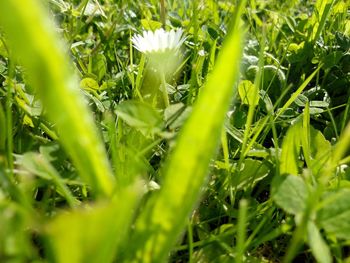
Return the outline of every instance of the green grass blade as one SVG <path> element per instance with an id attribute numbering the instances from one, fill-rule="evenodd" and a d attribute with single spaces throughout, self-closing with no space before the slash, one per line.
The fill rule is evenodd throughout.
<path id="1" fill-rule="evenodd" d="M 247 228 L 246 230 L 247 218 L 248 203 L 246 199 L 242 199 L 240 202 L 239 210 L 238 215 L 237 232 L 237 240 L 236 251 L 237 249 L 236 261 L 237 263 L 242 262 L 244 262 L 244 256 L 245 246 L 246 234 Z"/>
<path id="2" fill-rule="evenodd" d="M 0 103 L 0 151 L 1 153 L 5 152 L 6 146 L 6 124 L 5 111 L 4 111 L 2 106 Z"/>
<path id="3" fill-rule="evenodd" d="M 92 188 L 96 193 L 104 195 L 110 194 L 114 187 L 114 182 L 103 144 L 99 137 L 91 115 L 84 101 L 83 95 L 78 90 L 77 80 L 72 72 L 74 71 L 68 63 L 68 56 L 64 53 L 62 43 L 55 31 L 55 27 L 37 0 L 9 0 L 0 2 L 0 25 L 6 32 L 12 51 L 25 67 L 30 83 L 37 91 L 46 109 L 49 119 L 55 123 L 61 142 L 71 157 L 81 176 Z"/>
<path id="4" fill-rule="evenodd" d="M 302 126 L 301 121 L 298 121 L 289 128 L 283 140 L 282 145 L 280 160 L 280 174 L 287 174 L 298 175 L 299 171 L 298 162 L 300 153 L 301 139 Z"/>
<path id="5" fill-rule="evenodd" d="M 242 51 L 242 28 L 238 27 L 241 10 L 244 5 L 242 0 L 235 17 L 235 25 L 229 33 L 220 53 L 215 66 L 193 109 L 192 114 L 183 128 L 179 136 L 176 147 L 169 159 L 165 168 L 164 180 L 158 195 L 154 196 L 146 206 L 137 221 L 128 256 L 130 261 L 137 260 L 144 262 L 163 262 L 185 226 L 187 218 L 198 199 L 202 185 L 205 181 L 210 161 L 217 147 L 226 111 L 231 100 L 233 91 L 237 94 L 237 89 L 232 90 L 239 71 L 239 63 Z"/>
<path id="6" fill-rule="evenodd" d="M 317 262 L 324 263 L 328 263 L 332 262 L 332 256 L 329 248 L 322 236 L 319 229 L 317 227 L 312 221 L 309 221 L 307 226 L 307 230 L 308 242 L 312 252 Z"/>
<path id="7" fill-rule="evenodd" d="M 329 16 L 332 10 L 332 8 L 335 2 L 334 0 L 328 0 L 326 1 L 322 0 L 318 0 L 315 5 L 315 9 L 313 14 L 312 21 L 314 29 L 312 33 L 311 41 L 313 42 L 317 41 L 321 34 L 326 24 L 327 19 Z"/>
<path id="8" fill-rule="evenodd" d="M 283 106 L 283 107 L 279 109 L 277 114 L 276 115 L 275 120 L 285 112 L 286 110 L 296 99 L 307 86 L 310 82 L 315 76 L 320 69 L 321 69 L 322 65 L 318 65 L 320 66 L 312 73 L 310 75 L 298 88 L 291 96 L 288 100 Z"/>
<path id="9" fill-rule="evenodd" d="M 302 147 L 303 152 L 305 160 L 306 163 L 308 167 L 312 167 L 311 163 L 311 158 L 310 139 L 310 114 L 309 103 L 307 102 L 305 106 L 303 114 L 302 127 L 302 135 L 300 136 Z"/>
<path id="10" fill-rule="evenodd" d="M 337 167 L 341 161 L 342 158 L 345 157 L 348 152 L 349 147 L 350 143 L 350 122 L 349 122 L 343 131 L 339 139 L 339 140 L 335 146 L 333 151 L 332 154 L 329 167 L 327 169 L 324 174 L 327 179 L 330 173 L 331 175 L 331 171 Z"/>
<path id="11" fill-rule="evenodd" d="M 137 183 L 118 192 L 114 198 L 106 203 L 104 202 L 96 203 L 85 209 L 79 209 L 66 213 L 62 213 L 50 222 L 46 227 L 46 231 L 50 243 L 50 247 L 56 263 L 66 263 L 64 262 L 77 263 L 87 262 L 94 263 L 105 263 L 112 262 L 115 257 L 127 234 L 135 208 L 140 198 L 142 192 L 142 188 L 141 184 Z"/>

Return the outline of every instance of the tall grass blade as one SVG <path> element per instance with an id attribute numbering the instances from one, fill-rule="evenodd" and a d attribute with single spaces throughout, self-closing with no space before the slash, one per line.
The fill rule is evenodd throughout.
<path id="1" fill-rule="evenodd" d="M 322 67 L 322 63 L 315 71 L 310 74 L 310 75 L 298 88 L 291 96 L 288 100 L 283 106 L 283 107 L 279 109 L 276 115 L 275 120 L 285 112 L 286 110 L 297 98 L 307 86 L 321 68 Z"/>
<path id="2" fill-rule="evenodd" d="M 349 122 L 343 131 L 339 139 L 339 140 L 335 146 L 331 157 L 329 170 L 330 169 L 331 170 L 338 166 L 342 158 L 345 157 L 348 152 L 349 147 L 350 143 L 350 122 Z M 328 174 L 331 171 L 327 171 Z M 326 173 L 325 176 L 327 177 Z"/>
<path id="3" fill-rule="evenodd" d="M 237 94 L 237 89 L 234 85 L 239 71 L 239 64 L 242 51 L 242 30 L 239 26 L 241 12 L 245 1 L 241 1 L 234 18 L 234 26 L 228 35 L 217 60 L 216 65 L 200 95 L 194 107 L 191 115 L 180 134 L 176 146 L 165 167 L 164 180 L 159 193 L 151 198 L 136 222 L 134 234 L 130 243 L 131 247 L 127 256 L 130 261 L 137 260 L 144 262 L 164 262 L 172 246 L 176 241 L 184 227 L 188 216 L 198 199 L 202 186 L 205 181 L 210 161 L 216 149 L 227 109 L 233 93 Z"/>
<path id="4" fill-rule="evenodd" d="M 5 111 L 4 111 L 2 106 L 0 103 L 0 151 L 1 153 L 5 152 L 6 146 L 6 124 Z"/>
<path id="5" fill-rule="evenodd" d="M 69 262 L 74 263 L 91 262 L 89 263 L 113 262 L 117 253 L 119 247 L 124 240 L 129 228 L 133 214 L 134 208 L 137 203 L 142 192 L 142 187 L 137 183 L 118 192 L 111 201 L 96 203 L 92 206 L 86 209 L 78 209 L 67 213 L 61 214 L 48 224 L 46 228 L 51 248 L 55 259 L 54 262 L 61 263 Z"/>
<path id="6" fill-rule="evenodd" d="M 248 203 L 246 199 L 242 199 L 240 202 L 239 210 L 238 215 L 238 222 L 237 226 L 238 230 L 236 250 L 237 250 L 236 261 L 237 263 L 240 262 L 244 262 L 244 256 L 245 246 L 246 234 L 247 228 L 246 230 L 247 218 Z"/>
<path id="7" fill-rule="evenodd" d="M 72 72 L 75 72 L 68 63 L 68 57 L 64 52 L 63 45 L 55 31 L 55 27 L 38 0 L 9 0 L 0 2 L 0 25 L 6 33 L 6 36 L 10 42 L 10 46 L 13 52 L 26 69 L 30 84 L 36 89 L 46 109 L 47 114 L 50 120 L 55 123 L 61 142 L 71 157 L 81 176 L 92 188 L 97 194 L 106 195 L 110 194 L 114 187 L 114 182 L 103 144 L 99 137 L 90 112 L 84 102 L 83 95 L 78 90 L 77 80 Z"/>
<path id="8" fill-rule="evenodd" d="M 283 140 L 282 145 L 280 160 L 280 174 L 288 174 L 299 175 L 299 170 L 298 163 L 300 151 L 301 142 L 301 138 L 300 134 L 302 129 L 301 125 L 301 121 L 298 121 L 289 128 Z"/>
<path id="9" fill-rule="evenodd" d="M 318 40 L 326 24 L 327 19 L 331 13 L 333 5 L 334 5 L 335 1 L 333 0 L 328 0 L 326 1 L 322 0 L 318 0 L 315 5 L 315 8 L 312 19 L 313 29 L 311 40 L 313 43 Z"/>

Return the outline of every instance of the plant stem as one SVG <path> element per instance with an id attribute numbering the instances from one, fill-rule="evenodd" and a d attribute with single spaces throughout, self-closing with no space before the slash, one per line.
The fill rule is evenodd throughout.
<path id="1" fill-rule="evenodd" d="M 164 72 L 161 72 L 160 77 L 161 75 L 161 90 L 163 94 L 163 98 L 165 107 L 166 108 L 170 105 L 169 101 L 169 97 L 167 92 L 165 76 Z"/>
<path id="2" fill-rule="evenodd" d="M 9 173 L 10 178 L 12 179 L 13 175 L 13 170 L 14 166 L 13 161 L 13 135 L 12 130 L 13 126 L 12 111 L 12 101 L 13 99 L 12 90 L 14 90 L 14 83 L 15 67 L 13 63 L 13 59 L 11 58 L 9 62 L 8 78 L 8 82 L 6 98 L 6 125 L 7 135 L 6 133 L 7 142 L 6 147 L 7 145 L 7 166 Z"/>
<path id="3" fill-rule="evenodd" d="M 243 199 L 240 201 L 238 215 L 237 235 L 237 242 L 236 249 L 237 253 L 236 258 L 236 262 L 243 262 L 244 251 L 245 249 L 246 229 L 247 211 L 248 205 L 247 200 Z"/>
<path id="4" fill-rule="evenodd" d="M 165 15 L 166 17 L 165 1 L 164 0 L 160 0 L 160 18 L 163 28 L 165 28 L 166 22 L 166 20 Z"/>

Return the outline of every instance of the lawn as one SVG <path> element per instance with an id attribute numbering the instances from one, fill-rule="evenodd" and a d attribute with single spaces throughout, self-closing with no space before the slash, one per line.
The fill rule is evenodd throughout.
<path id="1" fill-rule="evenodd" d="M 286 1 L 248 0 L 143 0 L 5 0 L 0 2 L 0 262 L 55 262 L 59 263 L 144 262 L 322 262 L 350 262 L 350 3 L 345 0 Z"/>

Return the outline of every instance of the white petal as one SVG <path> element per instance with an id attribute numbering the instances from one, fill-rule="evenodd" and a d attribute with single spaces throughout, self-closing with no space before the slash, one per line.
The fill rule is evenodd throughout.
<path id="1" fill-rule="evenodd" d="M 174 42 L 175 44 L 175 32 L 176 31 L 172 30 L 169 32 L 168 41 L 168 46 L 170 49 L 174 49 L 175 47 Z"/>
<path id="2" fill-rule="evenodd" d="M 164 32 L 163 32 L 160 38 L 160 40 L 159 40 L 161 45 L 160 46 L 160 50 L 163 51 L 168 47 L 167 34 Z"/>
<path id="3" fill-rule="evenodd" d="M 185 37 L 183 37 L 183 31 L 181 28 L 177 29 L 173 29 L 168 32 L 161 28 L 153 32 L 151 31 L 143 31 L 141 35 L 136 33 L 131 39 L 131 40 L 135 48 L 141 52 L 148 53 L 159 52 L 172 51 L 176 52 L 178 48 L 182 45 L 185 40 Z"/>

